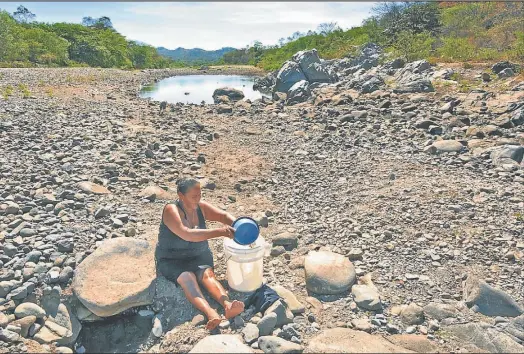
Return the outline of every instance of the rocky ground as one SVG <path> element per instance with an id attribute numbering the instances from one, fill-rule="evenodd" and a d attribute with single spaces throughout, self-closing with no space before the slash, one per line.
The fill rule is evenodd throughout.
<path id="1" fill-rule="evenodd" d="M 0 274 L 0 350 L 42 352 L 192 351 L 261 352 L 404 352 L 408 351 L 524 352 L 524 283 L 521 271 L 524 253 L 524 96 L 522 75 L 496 74 L 486 65 L 431 67 L 424 62 L 379 64 L 365 51 L 364 57 L 324 63 L 331 82 L 320 83 L 304 70 L 297 85 L 282 85 L 283 75 L 266 78 L 266 87 L 287 86 L 269 99 L 247 102 L 221 98 L 218 105 L 169 105 L 165 113 L 159 113 L 160 103 L 137 98 L 140 85 L 174 75 L 194 72 L 159 70 L 132 72 L 103 69 L 0 69 L 0 233 L 2 270 Z M 253 215 L 263 227 L 262 236 L 273 244 L 270 256 L 265 259 L 264 278 L 287 301 L 260 315 L 249 311 L 209 334 L 179 289 L 161 277 L 155 280 L 151 256 L 162 206 L 173 197 L 176 178 L 190 175 L 203 179 L 204 198 L 238 216 Z M 225 283 L 225 260 L 221 240 L 212 241 L 217 275 Z M 306 55 L 287 65 L 297 76 Z M 257 74 L 245 68 L 230 68 L 219 72 Z M 243 299 L 248 295 L 232 292 L 233 297 Z"/>

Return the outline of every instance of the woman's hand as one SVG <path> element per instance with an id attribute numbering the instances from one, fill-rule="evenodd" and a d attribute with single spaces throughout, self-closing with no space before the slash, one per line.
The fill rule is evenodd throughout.
<path id="1" fill-rule="evenodd" d="M 227 225 L 220 229 L 223 231 L 222 235 L 231 239 L 235 238 L 234 237 L 235 229 L 232 227 L 228 225 Z"/>

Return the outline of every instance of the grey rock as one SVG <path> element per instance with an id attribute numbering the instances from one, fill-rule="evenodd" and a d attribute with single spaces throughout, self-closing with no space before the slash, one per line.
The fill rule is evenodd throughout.
<path id="1" fill-rule="evenodd" d="M 17 306 L 14 312 L 17 319 L 18 318 L 19 319 L 28 316 L 34 316 L 37 318 L 43 318 L 46 314 L 46 312 L 39 306 L 33 303 L 27 302 L 28 303 L 23 303 Z"/>
<path id="2" fill-rule="evenodd" d="M 423 310 L 425 315 L 429 317 L 440 321 L 446 318 L 454 318 L 458 317 L 459 313 L 460 313 L 458 309 L 454 306 L 450 304 L 430 303 L 423 308 Z"/>
<path id="3" fill-rule="evenodd" d="M 354 285 L 351 290 L 354 297 L 354 300 L 359 307 L 363 308 L 368 310 L 375 311 L 382 309 L 382 305 L 381 301 L 380 296 L 377 290 L 374 286 L 364 285 Z"/>
<path id="4" fill-rule="evenodd" d="M 281 68 L 278 73 L 276 78 L 276 82 L 272 92 L 280 92 L 287 93 L 292 86 L 296 83 L 303 80 L 308 80 L 302 71 L 299 64 L 293 61 L 287 61 Z"/>
<path id="5" fill-rule="evenodd" d="M 240 90 L 228 87 L 221 87 L 223 88 L 218 88 L 214 91 L 212 96 L 216 103 L 217 98 L 221 96 L 225 96 L 228 97 L 231 102 L 234 102 L 242 100 L 245 96 L 243 92 Z"/>
<path id="6" fill-rule="evenodd" d="M 8 330 L 3 328 L 0 328 L 0 341 L 3 341 L 8 343 L 17 342 L 21 340 L 21 338 L 19 334 Z"/>
<path id="7" fill-rule="evenodd" d="M 328 71 L 325 67 L 321 62 L 316 49 L 310 50 L 297 52 L 292 59 L 299 64 L 301 70 L 305 76 L 307 81 L 311 83 L 328 83 L 333 81 L 333 79 Z M 278 75 L 277 78 L 278 81 Z"/>
<path id="8" fill-rule="evenodd" d="M 524 341 L 524 315 L 515 318 L 511 320 L 509 324 L 505 327 L 504 328 L 504 332 L 521 342 L 518 343 L 523 345 Z"/>
<path id="9" fill-rule="evenodd" d="M 495 165 L 500 166 L 506 164 L 520 164 L 524 157 L 524 147 L 522 146 L 507 145 L 496 149 L 492 151 L 490 156 L 492 160 Z"/>
<path id="10" fill-rule="evenodd" d="M 411 303 L 403 309 L 400 315 L 401 320 L 404 324 L 412 326 L 413 325 L 418 325 L 423 323 L 424 321 L 424 313 L 423 308 L 414 303 Z"/>
<path id="11" fill-rule="evenodd" d="M 9 293 L 8 298 L 10 298 L 16 300 L 22 300 L 26 298 L 31 292 L 30 290 L 29 292 L 29 284 L 25 284 L 21 286 L 16 288 Z M 31 288 L 34 289 L 34 283 Z"/>
<path id="12" fill-rule="evenodd" d="M 510 69 L 515 72 L 518 71 L 518 67 L 517 65 L 507 61 L 502 61 L 504 62 L 498 62 L 491 67 L 492 71 L 496 74 L 498 74 L 504 70 L 509 68 Z"/>
<path id="13" fill-rule="evenodd" d="M 151 330 L 151 332 L 154 336 L 158 338 L 162 336 L 163 332 L 163 329 L 161 321 L 159 317 L 155 316 L 153 320 L 153 326 Z"/>
<path id="14" fill-rule="evenodd" d="M 3 249 L 5 255 L 9 257 L 11 257 L 15 256 L 18 252 L 18 248 L 12 244 L 10 243 L 6 243 L 8 244 L 4 244 Z"/>
<path id="15" fill-rule="evenodd" d="M 302 353 L 303 349 L 300 345 L 283 339 L 275 336 L 264 336 L 259 338 L 258 343 L 260 349 L 265 353 Z"/>
<path id="16" fill-rule="evenodd" d="M 37 263 L 39 262 L 41 255 L 42 257 L 42 252 L 40 251 L 32 251 L 28 253 L 25 258 L 26 262 L 30 262 Z"/>
<path id="17" fill-rule="evenodd" d="M 276 291 L 278 295 L 282 298 L 287 305 L 288 307 L 294 315 L 302 313 L 305 311 L 305 307 L 301 304 L 293 293 L 287 289 L 279 285 L 275 285 L 271 288 Z"/>
<path id="18" fill-rule="evenodd" d="M 288 308 L 286 304 L 279 300 L 277 300 L 265 311 L 264 316 L 266 316 L 271 313 L 276 314 L 277 320 L 276 327 L 281 327 L 286 324 L 293 322 L 293 315 L 289 308 Z"/>
<path id="19" fill-rule="evenodd" d="M 65 266 L 61 271 L 59 275 L 59 282 L 62 283 L 66 283 L 71 279 L 72 279 L 74 275 L 74 271 L 72 267 L 68 266 Z"/>
<path id="20" fill-rule="evenodd" d="M 286 249 L 282 246 L 276 246 L 271 249 L 270 254 L 273 257 L 278 257 L 280 255 L 285 253 L 286 251 Z"/>
<path id="21" fill-rule="evenodd" d="M 306 286 L 309 291 L 319 294 L 338 294 L 348 290 L 356 280 L 356 273 L 353 265 L 348 258 L 336 253 L 324 251 L 317 252 L 313 251 L 306 256 L 304 264 L 306 277 Z"/>
<path id="22" fill-rule="evenodd" d="M 278 234 L 272 239 L 273 245 L 277 246 L 281 246 L 288 247 L 290 251 L 298 246 L 298 238 L 296 234 L 294 233 L 288 232 L 285 232 Z"/>
<path id="23" fill-rule="evenodd" d="M 73 251 L 74 247 L 73 241 L 69 239 L 62 239 L 57 242 L 58 250 L 60 252 L 68 252 L 68 253 Z"/>
<path id="24" fill-rule="evenodd" d="M 488 316 L 493 316 L 516 317 L 524 313 L 523 307 L 507 294 L 501 290 L 492 287 L 485 282 L 473 276 L 469 276 L 464 283 L 463 298 L 468 307 L 473 307 L 474 310 Z"/>
<path id="25" fill-rule="evenodd" d="M 287 96 L 286 105 L 292 105 L 303 102 L 307 101 L 311 94 L 308 81 L 302 80 L 293 85 L 287 92 Z"/>
<path id="26" fill-rule="evenodd" d="M 267 315 L 263 316 L 257 324 L 258 330 L 259 328 L 259 335 L 261 336 L 265 336 L 270 335 L 273 331 L 277 323 L 277 318 L 278 318 L 276 313 L 272 312 L 273 313 L 268 313 Z"/>
<path id="27" fill-rule="evenodd" d="M 437 141 L 431 145 L 435 148 L 437 152 L 458 152 L 464 149 L 464 146 L 459 142 L 455 140 L 439 140 L 441 141 Z"/>
<path id="28" fill-rule="evenodd" d="M 292 338 L 298 338 L 300 337 L 300 333 L 295 328 L 296 324 L 292 323 L 294 324 L 284 325 L 282 329 L 282 330 L 277 336 L 284 339 L 288 340 L 292 340 Z"/>
<path id="29" fill-rule="evenodd" d="M 351 321 L 352 324 L 355 330 L 363 331 L 369 333 L 371 332 L 372 328 L 370 321 L 368 319 L 362 318 L 364 319 L 356 319 Z"/>
<path id="30" fill-rule="evenodd" d="M 19 235 L 23 237 L 29 237 L 33 236 L 37 234 L 36 230 L 28 228 L 24 228 L 20 230 Z"/>
<path id="31" fill-rule="evenodd" d="M 499 78 L 507 78 L 511 77 L 515 75 L 515 73 L 511 68 L 507 68 L 501 71 L 497 74 Z"/>
<path id="32" fill-rule="evenodd" d="M 242 331 L 243 336 L 246 343 L 250 344 L 254 342 L 258 339 L 259 335 L 259 329 L 256 325 L 252 323 L 248 323 L 244 328 Z"/>
<path id="33" fill-rule="evenodd" d="M 35 335 L 33 339 L 42 344 L 47 344 L 55 342 L 59 344 L 63 342 L 68 342 L 71 337 L 73 336 L 72 332 L 68 329 L 52 321 L 47 320 L 42 328 Z"/>
<path id="34" fill-rule="evenodd" d="M 193 318 L 192 322 L 191 322 L 194 327 L 206 324 L 206 322 L 207 322 L 205 318 L 202 314 L 198 314 Z"/>
<path id="35" fill-rule="evenodd" d="M 524 352 L 524 346 L 517 343 L 508 335 L 499 331 L 490 325 L 485 323 L 479 322 L 481 323 L 473 323 L 454 325 L 444 327 L 442 330 L 463 341 L 473 344 L 479 348 L 486 350 L 493 353 L 520 353 Z"/>
<path id="36" fill-rule="evenodd" d="M 367 80 L 363 83 L 362 83 L 360 88 L 360 92 L 365 94 L 374 92 L 380 89 L 381 89 L 381 87 L 385 86 L 385 84 L 384 80 L 380 77 L 377 76 L 373 76 Z"/>
<path id="37" fill-rule="evenodd" d="M 241 328 L 245 325 L 244 320 L 241 316 L 236 316 L 233 322 L 235 327 L 237 328 Z"/>
<path id="38" fill-rule="evenodd" d="M 22 337 L 27 338 L 29 334 L 29 330 L 31 326 L 35 323 L 37 317 L 33 316 L 27 316 L 25 317 L 11 322 L 11 325 L 19 327 L 20 331 L 19 333 Z"/>
<path id="39" fill-rule="evenodd" d="M 20 206 L 16 203 L 14 202 L 8 201 L 6 202 L 7 206 L 4 210 L 5 215 L 14 215 L 18 214 L 20 210 Z"/>
<path id="40" fill-rule="evenodd" d="M 7 316 L 2 312 L 0 312 L 0 327 L 5 328 L 9 322 L 9 320 Z"/>
<path id="41" fill-rule="evenodd" d="M 224 104 L 221 104 L 216 107 L 218 115 L 219 114 L 232 113 L 233 111 L 232 107 L 228 105 Z"/>
<path id="42" fill-rule="evenodd" d="M 104 207 L 98 208 L 94 215 L 96 219 L 99 219 L 104 217 L 110 215 L 111 211 L 108 209 Z"/>

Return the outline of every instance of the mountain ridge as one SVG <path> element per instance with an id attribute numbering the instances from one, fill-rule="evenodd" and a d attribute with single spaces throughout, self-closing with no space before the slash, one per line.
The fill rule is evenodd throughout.
<path id="1" fill-rule="evenodd" d="M 216 62 L 222 58 L 224 54 L 237 50 L 236 48 L 230 47 L 224 47 L 217 50 L 207 50 L 200 48 L 193 48 L 189 49 L 187 48 L 179 47 L 175 49 L 170 49 L 163 47 L 157 47 L 156 49 L 160 55 L 171 59 L 176 61 L 180 61 L 188 63 L 198 63 L 196 62 L 209 63 Z"/>

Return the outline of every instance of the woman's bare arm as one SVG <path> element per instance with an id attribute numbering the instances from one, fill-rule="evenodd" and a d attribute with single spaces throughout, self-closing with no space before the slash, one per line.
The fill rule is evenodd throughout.
<path id="1" fill-rule="evenodd" d="M 233 216 L 225 211 L 218 208 L 206 202 L 201 201 L 199 204 L 207 220 L 220 222 L 227 225 L 232 225 L 235 220 Z"/>
<path id="2" fill-rule="evenodd" d="M 191 242 L 199 242 L 223 236 L 229 237 L 233 237 L 233 232 L 225 227 L 216 229 L 190 229 L 183 224 L 176 206 L 171 204 L 166 206 L 163 214 L 164 222 L 170 230 L 184 240 Z"/>

